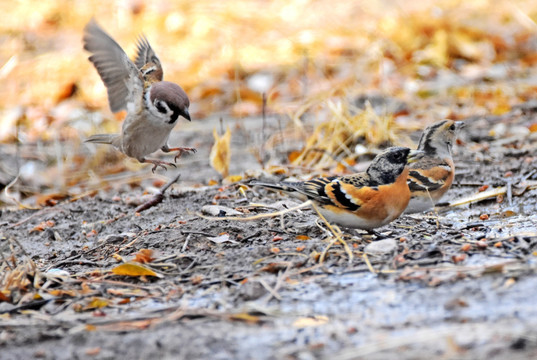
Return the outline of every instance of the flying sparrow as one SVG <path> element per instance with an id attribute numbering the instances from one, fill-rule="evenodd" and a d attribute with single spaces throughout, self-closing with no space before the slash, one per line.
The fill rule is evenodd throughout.
<path id="1" fill-rule="evenodd" d="M 174 161 L 176 162 L 183 152 L 196 152 L 194 148 L 177 147 L 172 149 L 167 144 L 170 133 L 180 116 L 190 121 L 189 106 L 189 100 L 183 89 L 175 83 L 163 81 L 163 70 L 159 59 L 144 36 L 140 37 L 137 44 L 137 55 L 134 62 L 130 60 L 121 47 L 92 19 L 86 26 L 84 30 L 84 49 L 91 53 L 89 59 L 94 65 L 107 89 L 110 108 L 113 113 L 126 109 L 127 115 L 122 126 L 121 134 L 94 134 L 84 141 L 112 145 L 128 156 L 135 158 L 140 162 L 153 164 L 153 172 L 160 166 L 166 169 L 166 165 L 175 167 L 174 163 L 153 159 L 147 159 L 146 156 L 160 149 L 165 152 L 178 151 Z"/>

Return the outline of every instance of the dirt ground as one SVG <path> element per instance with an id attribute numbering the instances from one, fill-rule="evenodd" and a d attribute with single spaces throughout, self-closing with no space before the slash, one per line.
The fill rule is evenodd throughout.
<path id="1" fill-rule="evenodd" d="M 416 358 L 473 359 L 537 359 L 537 308 L 534 296 L 537 285 L 537 188 L 536 134 L 519 131 L 535 121 L 537 107 L 530 102 L 500 117 L 469 117 L 455 152 L 458 176 L 445 201 L 483 193 L 483 184 L 499 192 L 486 200 L 438 208 L 438 212 L 403 216 L 374 235 L 346 229 L 343 236 L 352 251 L 353 259 L 338 242 L 330 247 L 322 264 L 319 259 L 333 238 L 311 209 L 303 209 L 280 216 L 249 221 L 205 219 L 199 215 L 207 205 L 219 205 L 216 214 L 232 216 L 238 210 L 242 217 L 270 213 L 300 204 L 294 200 L 257 188 L 241 193 L 238 185 L 192 186 L 217 177 L 207 162 L 213 120 L 185 125 L 173 135 L 180 144 L 195 145 L 200 152 L 182 160 L 180 168 L 156 175 L 171 178 L 179 172 L 182 178 L 168 190 L 162 203 L 137 215 L 133 209 L 147 198 L 143 188 L 125 184 L 109 186 L 95 194 L 40 210 L 3 210 L 0 219 L 0 249 L 4 256 L 13 255 L 19 264 L 30 257 L 40 272 L 40 280 L 31 270 L 25 275 L 40 287 L 27 298 L 16 305 L 0 302 L 0 359 L 149 359 L 355 359 Z M 260 127 L 259 119 L 245 120 L 234 134 L 231 174 L 260 167 L 246 145 L 251 143 L 252 130 Z M 159 277 L 127 277 L 109 273 L 122 260 L 129 261 L 142 249 L 153 249 L 155 260 L 145 265 L 158 273 Z M 54 226 L 36 230 L 45 221 L 54 221 Z"/>

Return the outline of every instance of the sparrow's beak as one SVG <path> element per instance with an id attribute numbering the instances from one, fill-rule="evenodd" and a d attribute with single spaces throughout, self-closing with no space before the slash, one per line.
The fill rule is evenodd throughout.
<path id="1" fill-rule="evenodd" d="M 456 121 L 455 123 L 456 129 L 457 131 L 465 127 L 465 123 L 461 121 Z"/>
<path id="2" fill-rule="evenodd" d="M 191 121 L 191 119 L 188 109 L 184 109 L 182 113 L 181 114 L 183 117 L 189 121 Z"/>
<path id="3" fill-rule="evenodd" d="M 425 154 L 425 152 L 420 150 L 411 150 L 408 155 L 407 158 L 407 163 L 410 164 L 415 162 L 422 158 Z"/>

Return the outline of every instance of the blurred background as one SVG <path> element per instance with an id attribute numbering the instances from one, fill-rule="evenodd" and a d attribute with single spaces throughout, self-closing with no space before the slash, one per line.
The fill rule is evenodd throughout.
<path id="1" fill-rule="evenodd" d="M 0 82 L 0 187 L 3 191 L 0 205 L 23 201 L 33 206 L 51 205 L 58 199 L 92 189 L 108 175 L 126 173 L 131 185 L 137 181 L 130 172 L 141 169 L 137 164 L 125 161 L 119 153 L 101 147 L 98 154 L 90 153 L 81 140 L 95 132 L 119 132 L 124 113 L 112 114 L 108 107 L 105 88 L 82 48 L 82 30 L 92 16 L 122 46 L 129 56 L 134 56 L 137 36 L 146 35 L 163 64 L 165 79 L 180 84 L 190 97 L 193 122 L 203 122 L 206 117 L 259 122 L 263 107 L 263 93 L 267 99 L 266 110 L 280 120 L 279 127 L 298 129 L 301 135 L 285 161 L 298 165 L 338 171 L 338 161 L 355 162 L 360 149 L 396 143 L 409 144 L 406 134 L 442 118 L 462 119 L 489 114 L 503 115 L 515 105 L 532 100 L 535 96 L 537 81 L 534 65 L 537 60 L 537 3 L 533 1 L 399 1 L 261 0 L 131 1 L 21 0 L 0 2 Z M 311 156 L 311 148 L 320 149 L 329 154 L 325 163 L 324 154 Z M 211 139 L 214 124 L 207 122 L 206 128 Z M 267 148 L 278 141 L 266 137 Z"/>

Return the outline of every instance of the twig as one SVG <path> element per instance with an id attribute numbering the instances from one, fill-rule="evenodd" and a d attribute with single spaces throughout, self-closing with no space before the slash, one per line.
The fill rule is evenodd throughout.
<path id="1" fill-rule="evenodd" d="M 265 152 L 265 144 L 266 136 L 265 138 L 266 124 L 266 115 L 267 97 L 265 92 L 263 92 L 262 95 L 262 124 L 260 153 L 260 157 L 261 167 L 263 170 L 265 166 L 264 162 Z"/>
<path id="2" fill-rule="evenodd" d="M 258 281 L 270 294 L 270 295 L 278 300 L 282 300 L 281 296 L 276 292 L 276 288 L 272 288 L 261 278 L 259 278 Z M 270 296 L 267 300 L 267 301 L 270 300 Z"/>
<path id="3" fill-rule="evenodd" d="M 54 211 L 58 211 L 65 212 L 63 209 L 55 207 L 51 207 L 49 208 L 45 208 L 33 213 L 33 214 L 22 220 L 16 223 L 9 226 L 8 228 L 13 228 L 23 224 L 28 221 L 35 217 L 43 214 L 49 212 Z"/>
<path id="4" fill-rule="evenodd" d="M 269 218 L 278 216 L 297 210 L 310 206 L 313 203 L 309 200 L 297 206 L 283 210 L 272 213 L 264 214 L 259 214 L 254 216 L 246 217 L 232 217 L 234 216 L 226 217 L 216 217 L 206 216 L 200 213 L 196 213 L 196 215 L 204 219 L 220 221 L 224 220 L 247 221 L 255 220 L 265 218 Z"/>
<path id="5" fill-rule="evenodd" d="M 209 237 L 215 237 L 218 235 L 214 235 L 209 233 L 198 231 L 188 231 L 180 230 L 180 233 L 183 235 L 193 234 L 197 235 L 201 235 Z"/>
<path id="6" fill-rule="evenodd" d="M 157 205 L 163 201 L 165 191 L 173 184 L 179 180 L 180 176 L 180 174 L 179 173 L 176 177 L 171 180 L 161 188 L 159 192 L 153 196 L 150 200 L 142 204 L 135 209 L 135 212 L 139 213 Z"/>
<path id="7" fill-rule="evenodd" d="M 325 223 L 335 237 L 323 251 L 321 254 L 319 261 L 322 264 L 330 247 L 337 242 L 343 245 L 344 248 L 349 257 L 349 265 L 353 259 L 353 255 L 351 250 L 348 245 L 341 237 L 338 232 L 335 231 L 331 225 L 322 214 L 315 205 L 315 204 L 311 203 L 314 209 L 318 215 Z"/>

